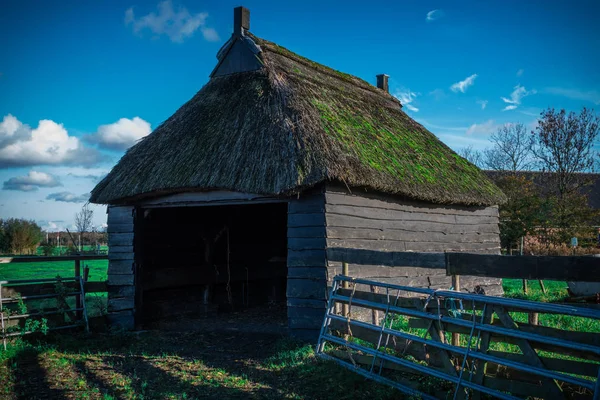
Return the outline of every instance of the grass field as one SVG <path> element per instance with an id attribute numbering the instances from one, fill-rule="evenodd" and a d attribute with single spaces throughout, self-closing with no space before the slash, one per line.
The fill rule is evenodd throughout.
<path id="1" fill-rule="evenodd" d="M 245 399 L 249 398 L 272 399 L 398 399 L 398 392 L 351 373 L 335 364 L 317 359 L 312 347 L 274 336 L 233 333 L 162 333 L 153 332 L 134 335 L 93 336 L 77 338 L 49 337 L 46 344 L 23 344 L 6 352 L 0 352 L 0 398 L 8 400 L 29 399 L 100 399 L 105 400 L 126 399 L 130 400 L 155 399 Z"/>
<path id="2" fill-rule="evenodd" d="M 0 280 L 25 279 L 35 279 L 54 278 L 58 276 L 65 277 L 74 277 L 74 261 L 54 261 L 52 262 L 11 263 L 7 264 L 0 264 Z M 105 281 L 107 277 L 108 260 L 93 260 L 87 261 L 81 263 L 82 273 L 84 267 L 87 266 L 90 268 L 89 281 Z"/>
<path id="3" fill-rule="evenodd" d="M 92 399 L 189 399 L 212 398 L 318 399 L 327 398 L 387 399 L 398 398 L 398 392 L 366 380 L 334 364 L 317 359 L 311 346 L 303 345 L 286 339 L 236 333 L 172 333 L 152 331 L 147 333 L 126 335 L 121 334 L 82 336 L 50 336 L 41 338 L 41 342 L 18 342 L 0 355 L 0 397 L 9 400 L 31 398 Z M 24 264 L 0 264 L 0 280 L 10 279 L 47 278 L 73 275 L 73 262 L 45 262 Z M 521 279 L 503 279 L 503 288 L 507 297 L 549 302 L 563 300 L 567 295 L 567 282 L 543 281 L 548 293 L 543 294 L 538 281 L 528 281 L 529 293 L 524 296 Z M 541 314 L 539 321 L 540 325 L 575 331 L 600 332 L 600 322 L 570 317 Z M 106 309 L 106 295 L 89 294 L 86 298 L 90 315 L 102 314 Z M 90 281 L 106 280 L 107 260 L 85 262 L 90 268 Z M 409 328 L 407 319 L 398 317 L 394 327 L 421 336 L 425 330 Z M 519 353 L 517 346 L 504 343 L 493 343 L 491 349 Z M 527 313 L 510 313 L 516 321 L 527 322 Z M 422 378 L 423 389 L 432 387 L 431 379 Z M 540 355 L 556 357 L 561 355 L 541 352 Z"/>
<path id="4" fill-rule="evenodd" d="M 74 261 L 56 261 L 54 262 L 41 262 L 0 264 L 0 280 L 44 279 L 48 278 L 65 277 L 74 277 Z M 107 297 L 106 293 L 88 293 L 86 296 L 86 303 L 88 310 L 88 315 L 92 317 L 105 314 L 107 303 Z M 82 273 L 85 266 L 90 267 L 89 281 L 105 281 L 107 277 L 108 260 L 92 260 L 81 263 Z M 42 301 L 31 301 L 27 302 L 28 307 L 33 308 L 37 308 L 50 307 L 54 305 L 54 299 L 49 299 Z M 70 297 L 67 303 L 74 308 L 74 298 Z"/>
<path id="5" fill-rule="evenodd" d="M 52 249 L 54 250 L 52 254 L 48 254 L 48 256 L 55 256 L 64 255 L 72 249 L 68 246 L 55 247 Z M 81 251 L 86 252 L 95 252 L 97 248 L 95 245 L 81 245 Z M 36 252 L 38 256 L 44 255 L 44 247 L 38 247 Z M 108 252 L 108 246 L 100 246 L 100 251 L 104 253 Z"/>

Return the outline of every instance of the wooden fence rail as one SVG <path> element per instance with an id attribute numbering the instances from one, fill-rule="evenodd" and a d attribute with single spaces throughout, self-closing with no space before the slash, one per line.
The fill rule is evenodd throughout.
<path id="1" fill-rule="evenodd" d="M 600 282 L 600 257 L 584 256 L 511 256 L 487 254 L 451 253 L 386 252 L 369 250 L 342 248 L 328 248 L 327 253 L 328 260 L 360 265 L 377 265 L 398 267 L 445 268 L 447 276 L 462 275 L 496 278 L 515 278 L 519 279 Z"/>
<path id="2" fill-rule="evenodd" d="M 108 255 L 91 254 L 92 255 L 44 256 L 28 256 L 0 257 L 0 264 L 15 263 L 60 262 L 65 262 L 72 261 L 74 266 L 74 279 L 83 278 L 85 293 L 96 293 L 107 292 L 107 286 L 106 282 L 87 282 L 89 270 L 84 270 L 82 277 L 81 261 L 104 260 L 108 260 Z M 52 289 L 49 285 L 37 284 L 30 284 L 28 285 L 19 285 L 18 289 L 20 293 L 37 294 L 47 292 Z M 80 319 L 82 317 L 81 312 L 84 300 L 80 295 L 76 295 L 77 315 Z M 14 294 L 15 288 L 2 288 L 2 291 L 10 291 Z M 15 280 L 10 281 L 15 282 Z"/>
<path id="3" fill-rule="evenodd" d="M 467 275 L 485 277 L 511 278 L 535 280 L 581 281 L 590 282 L 600 282 L 600 258 L 589 256 L 512 256 L 459 253 L 446 253 L 446 267 L 447 275 Z"/>

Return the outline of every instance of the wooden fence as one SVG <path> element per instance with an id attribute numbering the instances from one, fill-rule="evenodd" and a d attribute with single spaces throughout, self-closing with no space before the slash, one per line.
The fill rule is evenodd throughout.
<path id="1" fill-rule="evenodd" d="M 537 280 L 539 279 L 550 280 L 600 282 L 600 258 L 587 256 L 513 256 L 448 252 L 444 253 L 390 252 L 343 248 L 328 248 L 327 253 L 328 261 L 337 261 L 361 265 L 377 265 L 398 267 L 444 268 L 448 276 L 459 275 L 466 275 L 483 277 L 510 278 Z"/>
<path id="2" fill-rule="evenodd" d="M 73 262 L 73 276 L 63 276 L 63 278 L 75 278 L 75 281 L 64 281 L 65 288 L 74 290 L 78 288 L 78 278 L 84 279 L 84 293 L 106 293 L 108 289 L 106 281 L 88 281 L 89 268 L 82 268 L 82 264 L 86 261 L 99 260 L 107 260 L 109 255 L 79 255 L 57 256 L 28 256 L 0 257 L 0 264 L 15 263 L 21 264 L 25 263 L 58 262 L 62 261 Z M 54 290 L 54 284 L 49 282 L 38 282 L 34 283 L 21 283 L 17 286 L 2 286 L 0 293 L 1 298 L 6 298 L 17 295 L 22 296 L 38 296 L 50 293 Z M 84 300 L 80 294 L 75 295 L 76 311 L 76 317 L 80 320 Z M 95 319 L 92 323 L 96 323 Z"/>
<path id="3" fill-rule="evenodd" d="M 600 258 L 588 256 L 510 256 L 461 253 L 446 253 L 445 263 L 447 275 L 466 275 L 484 277 L 511 278 L 534 280 L 580 281 L 589 282 L 600 282 Z"/>

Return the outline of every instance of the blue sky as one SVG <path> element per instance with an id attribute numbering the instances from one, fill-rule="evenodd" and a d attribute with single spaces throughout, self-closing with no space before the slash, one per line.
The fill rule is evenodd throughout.
<path id="1" fill-rule="evenodd" d="M 0 218 L 17 217 L 33 219 L 50 229 L 71 227 L 74 216 L 99 178 L 108 172 L 127 147 L 159 125 L 207 82 L 219 49 L 232 32 L 232 9 L 241 3 L 228 1 L 56 1 L 4 1 L 0 7 L 0 168 Z M 246 1 L 242 4 L 251 10 L 251 32 L 311 59 L 375 83 L 376 73 L 390 74 L 390 91 L 403 102 L 405 110 L 455 150 L 469 145 L 481 149 L 487 146 L 489 135 L 504 123 L 522 122 L 532 128 L 541 110 L 551 107 L 577 111 L 584 106 L 600 111 L 600 29 L 597 24 L 600 6 L 598 1 L 401 1 L 349 1 L 310 1 L 294 2 Z M 106 223 L 105 207 L 95 207 L 95 225 Z"/>

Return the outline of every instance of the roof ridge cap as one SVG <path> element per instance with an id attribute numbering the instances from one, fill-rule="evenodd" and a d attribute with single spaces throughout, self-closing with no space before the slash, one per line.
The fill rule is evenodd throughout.
<path id="1" fill-rule="evenodd" d="M 397 103 L 402 107 L 401 101 L 391 94 L 380 89 L 357 76 L 336 70 L 326 65 L 322 64 L 300 55 L 276 43 L 258 37 L 250 32 L 246 32 L 247 36 L 253 40 L 261 50 L 274 53 L 305 65 L 306 67 L 314 69 L 331 77 L 345 81 L 353 85 Z M 278 51 L 275 49 L 281 49 L 284 51 Z"/>

